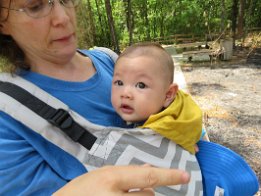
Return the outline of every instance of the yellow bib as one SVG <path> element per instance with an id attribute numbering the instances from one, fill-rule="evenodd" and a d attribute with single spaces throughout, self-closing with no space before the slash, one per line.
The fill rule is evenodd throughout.
<path id="1" fill-rule="evenodd" d="M 173 102 L 166 109 L 159 113 L 150 116 L 148 120 L 140 127 L 143 128 L 149 128 L 180 145 L 185 149 L 189 151 L 190 153 L 195 154 L 195 145 L 200 139 L 202 131 L 202 112 L 198 105 L 194 102 L 190 95 L 187 94 L 180 90 L 179 90 Z"/>

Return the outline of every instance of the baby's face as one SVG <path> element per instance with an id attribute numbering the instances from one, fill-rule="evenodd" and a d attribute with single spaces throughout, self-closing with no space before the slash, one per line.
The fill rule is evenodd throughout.
<path id="1" fill-rule="evenodd" d="M 115 67 L 113 80 L 112 85 L 112 96 L 111 98 L 113 106 L 117 112 L 125 121 L 132 122 L 137 122 L 145 120 L 152 114 L 158 113 L 162 109 L 166 99 L 166 94 L 170 85 L 168 80 L 161 66 L 159 61 L 151 57 L 143 56 L 133 57 L 132 58 L 124 57 L 118 60 Z"/>

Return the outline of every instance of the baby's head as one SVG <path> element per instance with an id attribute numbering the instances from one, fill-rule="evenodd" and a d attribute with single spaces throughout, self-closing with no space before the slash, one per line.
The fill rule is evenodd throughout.
<path id="1" fill-rule="evenodd" d="M 129 47 L 120 55 L 115 65 L 112 89 L 112 104 L 119 115 L 125 120 L 131 122 L 137 122 L 146 120 L 151 115 L 160 112 L 162 109 L 167 107 L 174 99 L 178 88 L 176 84 L 173 84 L 174 66 L 172 58 L 159 44 L 151 43 L 139 43 L 141 44 L 136 44 Z"/>
<path id="2" fill-rule="evenodd" d="M 140 43 L 132 45 L 127 48 L 123 51 L 119 57 L 117 62 L 116 63 L 115 67 L 116 69 L 117 65 L 122 65 L 122 63 L 120 63 L 121 59 L 128 59 L 128 61 L 139 57 L 148 58 L 155 62 L 149 66 L 152 67 L 152 66 L 159 71 L 164 75 L 164 81 L 167 83 L 171 83 L 173 82 L 174 70 L 174 63 L 172 58 L 160 44 L 156 43 L 148 42 L 144 42 L 146 43 Z M 143 61 L 139 63 L 142 65 Z"/>

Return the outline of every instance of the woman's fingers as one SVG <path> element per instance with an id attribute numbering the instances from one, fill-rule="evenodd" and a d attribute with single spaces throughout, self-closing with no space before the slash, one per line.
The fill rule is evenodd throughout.
<path id="1" fill-rule="evenodd" d="M 63 187 L 53 195 L 63 195 L 70 196 L 68 195 L 89 196 L 104 196 L 102 195 L 111 196 L 121 196 L 119 195 L 134 196 L 138 195 L 141 196 L 151 196 L 155 194 L 152 188 L 159 186 L 175 185 L 188 183 L 189 179 L 189 175 L 185 172 L 180 170 L 170 169 L 165 169 L 152 167 L 148 165 L 144 166 L 108 166 L 94 170 L 90 172 L 78 177 L 74 179 Z"/>
<path id="2" fill-rule="evenodd" d="M 117 172 L 120 177 L 119 188 L 122 188 L 122 190 L 126 190 L 138 188 L 142 189 L 145 188 L 151 188 L 159 186 L 166 186 L 171 185 L 184 184 L 188 183 L 190 178 L 188 174 L 185 172 L 180 170 L 172 169 L 168 169 L 151 167 L 145 166 L 147 167 L 141 166 L 119 166 L 122 168 L 118 168 Z"/>

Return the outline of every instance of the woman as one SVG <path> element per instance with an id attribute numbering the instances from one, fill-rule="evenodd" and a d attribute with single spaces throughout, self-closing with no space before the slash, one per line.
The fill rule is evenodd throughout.
<path id="1" fill-rule="evenodd" d="M 78 5 L 79 0 L 58 1 L 52 0 L 0 0 L 0 33 L 0 56 L 8 59 L 11 65 L 12 72 L 33 83 L 62 101 L 85 118 L 94 123 L 112 126 L 119 126 L 122 122 L 118 115 L 114 112 L 110 103 L 110 87 L 113 70 L 113 63 L 106 54 L 96 51 L 77 51 L 76 20 L 74 8 Z M 135 193 L 128 193 L 134 195 L 153 195 L 152 189 L 146 189 L 164 185 L 187 183 L 189 179 L 188 174 L 182 171 L 152 168 L 148 166 L 129 166 L 105 167 L 86 174 L 86 170 L 80 162 L 70 155 L 48 141 L 4 112 L 0 111 L 0 184 L 4 184 L 0 190 L 0 195 L 49 195 L 57 191 L 57 195 L 121 195 L 133 188 L 140 190 Z"/>

